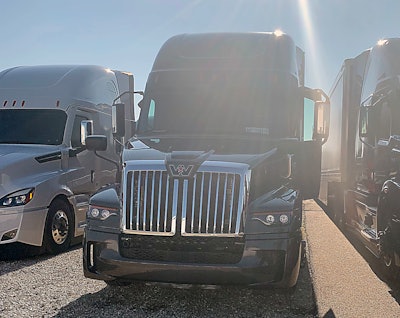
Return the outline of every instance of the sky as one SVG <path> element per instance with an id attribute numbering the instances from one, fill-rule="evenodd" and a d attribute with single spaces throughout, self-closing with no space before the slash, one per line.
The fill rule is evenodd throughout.
<path id="1" fill-rule="evenodd" d="M 0 34 L 2 41 L 0 52 L 0 70 L 21 65 L 66 64 L 94 64 L 133 73 L 135 78 L 135 90 L 144 90 L 147 77 L 155 57 L 162 44 L 173 35 L 184 33 L 223 32 L 256 32 L 280 30 L 290 35 L 298 46 L 304 50 L 306 55 L 306 87 L 321 88 L 328 93 L 345 58 L 353 58 L 382 39 L 392 37 L 400 37 L 400 1 L 396 0 L 67 0 L 3 0 L 1 4 Z"/>

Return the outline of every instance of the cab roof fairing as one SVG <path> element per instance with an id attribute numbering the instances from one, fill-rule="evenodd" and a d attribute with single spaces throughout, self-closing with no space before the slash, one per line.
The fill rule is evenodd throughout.
<path id="1" fill-rule="evenodd" d="M 22 66 L 9 69 L 0 72 L 0 106 L 3 106 L 5 100 L 27 100 L 30 98 L 52 98 L 55 100 L 66 99 L 89 102 L 93 104 L 106 103 L 111 105 L 116 96 L 119 94 L 115 74 L 111 71 L 101 66 L 89 65 L 46 65 L 42 66 Z"/>
<path id="2" fill-rule="evenodd" d="M 390 78 L 398 78 L 400 74 L 400 38 L 388 38 L 379 41 L 376 45 L 369 49 L 369 56 L 365 67 L 363 91 L 361 100 L 365 100 L 369 96 L 381 88 L 381 83 Z"/>
<path id="3" fill-rule="evenodd" d="M 278 36 L 274 33 L 266 32 L 231 33 L 216 33 L 182 34 L 174 36 L 167 40 L 162 46 L 154 62 L 151 72 L 194 70 L 239 69 L 271 70 L 288 73 L 297 78 L 301 85 L 303 82 L 302 66 L 304 52 L 297 46 L 289 35 L 285 34 Z"/>

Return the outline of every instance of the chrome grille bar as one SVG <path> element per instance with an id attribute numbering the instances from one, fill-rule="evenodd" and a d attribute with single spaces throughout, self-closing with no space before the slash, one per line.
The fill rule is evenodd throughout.
<path id="1" fill-rule="evenodd" d="M 192 179 L 173 179 L 167 174 L 164 161 L 139 161 L 127 162 L 124 172 L 124 216 L 122 220 L 123 233 L 171 236 L 175 235 L 178 224 L 181 235 L 188 236 L 236 236 L 243 235 L 244 219 L 243 215 L 249 190 L 250 172 L 245 164 L 215 162 L 204 162 Z"/>

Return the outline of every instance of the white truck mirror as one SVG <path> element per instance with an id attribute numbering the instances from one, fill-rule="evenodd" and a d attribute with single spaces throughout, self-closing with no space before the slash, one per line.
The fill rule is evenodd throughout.
<path id="1" fill-rule="evenodd" d="M 80 127 L 82 128 L 80 129 L 81 135 L 80 140 L 81 138 L 81 143 L 82 145 L 86 145 L 86 138 L 91 135 L 93 134 L 93 121 L 91 120 L 85 120 L 81 121 Z"/>
<path id="2" fill-rule="evenodd" d="M 112 107 L 112 132 L 114 136 L 119 137 L 124 137 L 125 133 L 125 105 L 121 103 L 117 103 L 119 104 L 114 104 Z"/>

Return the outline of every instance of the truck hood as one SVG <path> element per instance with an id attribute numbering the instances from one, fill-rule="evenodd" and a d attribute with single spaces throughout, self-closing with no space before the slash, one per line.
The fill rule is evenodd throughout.
<path id="1" fill-rule="evenodd" d="M 136 139 L 129 142 L 127 149 L 124 150 L 123 161 L 138 160 L 168 160 L 172 157 L 179 158 L 183 160 L 198 160 L 195 158 L 199 158 L 203 157 L 203 161 L 212 161 L 231 162 L 248 164 L 250 168 L 255 166 L 269 158 L 277 155 L 277 148 L 273 142 L 265 143 L 261 146 L 253 147 L 248 144 L 246 145 L 241 141 L 235 141 L 236 145 L 230 147 L 230 151 L 226 149 L 223 151 L 215 144 L 202 147 L 200 143 L 194 142 L 196 143 L 181 140 L 180 146 L 175 145 L 166 151 L 157 139 L 145 142 Z M 244 152 L 235 151 L 240 149 Z M 240 142 L 241 147 L 237 146 Z"/>
<path id="2" fill-rule="evenodd" d="M 21 189 L 35 186 L 46 175 L 60 169 L 61 165 L 60 161 L 61 157 L 60 147 L 56 146 L 38 145 L 18 145 L 0 144 L 0 198 L 8 194 Z"/>

